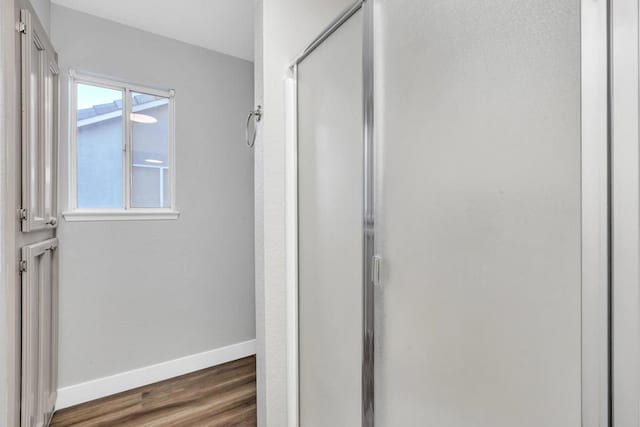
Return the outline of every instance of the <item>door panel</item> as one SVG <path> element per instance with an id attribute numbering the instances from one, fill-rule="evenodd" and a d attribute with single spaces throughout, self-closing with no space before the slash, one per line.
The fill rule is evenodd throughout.
<path id="1" fill-rule="evenodd" d="M 305 427 L 320 426 L 350 427 L 361 425 L 362 308 L 363 222 L 362 39 L 362 16 L 360 11 L 298 65 L 298 147 L 299 299 L 299 381 L 300 425 Z"/>
<path id="2" fill-rule="evenodd" d="M 57 320 L 58 292 L 57 239 L 52 239 L 22 248 L 22 387 L 21 426 L 32 427 L 46 425 L 53 413 L 57 390 Z"/>
<path id="3" fill-rule="evenodd" d="M 376 126 L 378 130 L 377 249 L 384 261 L 382 287 L 376 294 L 376 426 L 406 426 L 579 427 L 581 422 L 581 275 L 580 0 L 493 1 L 483 2 L 464 1 L 381 0 L 378 4 Z"/>
<path id="4" fill-rule="evenodd" d="M 56 189 L 57 183 L 58 105 L 58 79 L 57 56 L 41 25 L 28 10 L 22 9 L 21 14 L 22 33 L 21 37 L 22 75 L 22 225 L 22 231 L 27 232 L 47 228 L 54 228 L 57 223 Z"/>

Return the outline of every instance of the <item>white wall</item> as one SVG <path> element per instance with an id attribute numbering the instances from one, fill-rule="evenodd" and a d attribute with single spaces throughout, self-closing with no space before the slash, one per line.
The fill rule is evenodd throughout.
<path id="1" fill-rule="evenodd" d="M 60 222 L 60 387 L 67 386 L 252 339 L 255 335 L 253 232 L 253 154 L 244 144 L 244 121 L 253 99 L 253 65 L 249 62 L 144 32 L 112 22 L 52 5 L 52 39 L 59 53 L 62 79 L 61 191 L 60 210 L 67 206 L 67 170 L 68 72 L 70 67 L 156 87 L 176 89 L 177 205 L 181 215 L 177 221 L 125 222 Z"/>
<path id="2" fill-rule="evenodd" d="M 285 96 L 284 81 L 290 61 L 338 15 L 351 4 L 353 0 L 327 0 L 322 2 L 311 0 L 257 0 L 258 23 L 257 27 L 256 68 L 260 81 L 256 82 L 256 103 L 264 106 L 265 112 L 260 138 L 256 144 L 255 156 L 256 202 L 256 309 L 258 360 L 258 409 L 259 425 L 279 427 L 287 425 L 286 307 L 285 200 Z"/>
<path id="3" fill-rule="evenodd" d="M 50 34 L 51 30 L 51 0 L 29 0 L 33 7 L 38 17 L 46 32 Z"/>

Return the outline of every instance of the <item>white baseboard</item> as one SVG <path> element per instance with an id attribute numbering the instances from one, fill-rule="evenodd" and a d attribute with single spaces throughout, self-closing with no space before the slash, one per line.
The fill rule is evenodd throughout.
<path id="1" fill-rule="evenodd" d="M 58 389 L 56 404 L 56 410 L 62 409 L 93 400 L 178 376 L 246 357 L 256 354 L 256 348 L 255 339 L 224 347 L 137 369 Z"/>

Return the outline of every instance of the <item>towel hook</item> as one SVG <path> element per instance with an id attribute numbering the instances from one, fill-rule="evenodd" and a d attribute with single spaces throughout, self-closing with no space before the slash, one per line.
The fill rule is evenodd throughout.
<path id="1" fill-rule="evenodd" d="M 262 109 L 261 105 L 258 105 L 256 110 L 251 110 L 248 115 L 246 125 L 245 136 L 247 145 L 251 148 L 254 146 L 257 134 L 258 123 L 261 121 L 262 115 Z M 255 118 L 255 121 L 252 134 L 250 137 L 250 126 L 252 118 Z"/>

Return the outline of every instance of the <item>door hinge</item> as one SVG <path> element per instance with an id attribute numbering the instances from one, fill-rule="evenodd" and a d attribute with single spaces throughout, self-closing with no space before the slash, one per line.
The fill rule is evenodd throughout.
<path id="1" fill-rule="evenodd" d="M 381 282 L 381 268 L 382 260 L 380 256 L 376 255 L 372 257 L 372 281 L 374 286 L 380 286 Z"/>
<path id="2" fill-rule="evenodd" d="M 25 220 L 28 218 L 28 214 L 26 209 L 22 208 L 18 210 L 18 214 L 19 220 Z"/>
<path id="3" fill-rule="evenodd" d="M 19 21 L 16 27 L 18 32 L 25 34 L 26 34 L 26 23 L 21 21 Z"/>
<path id="4" fill-rule="evenodd" d="M 28 265 L 26 260 L 22 260 L 20 261 L 19 262 L 19 269 L 20 273 L 22 273 L 27 271 L 27 267 Z"/>

